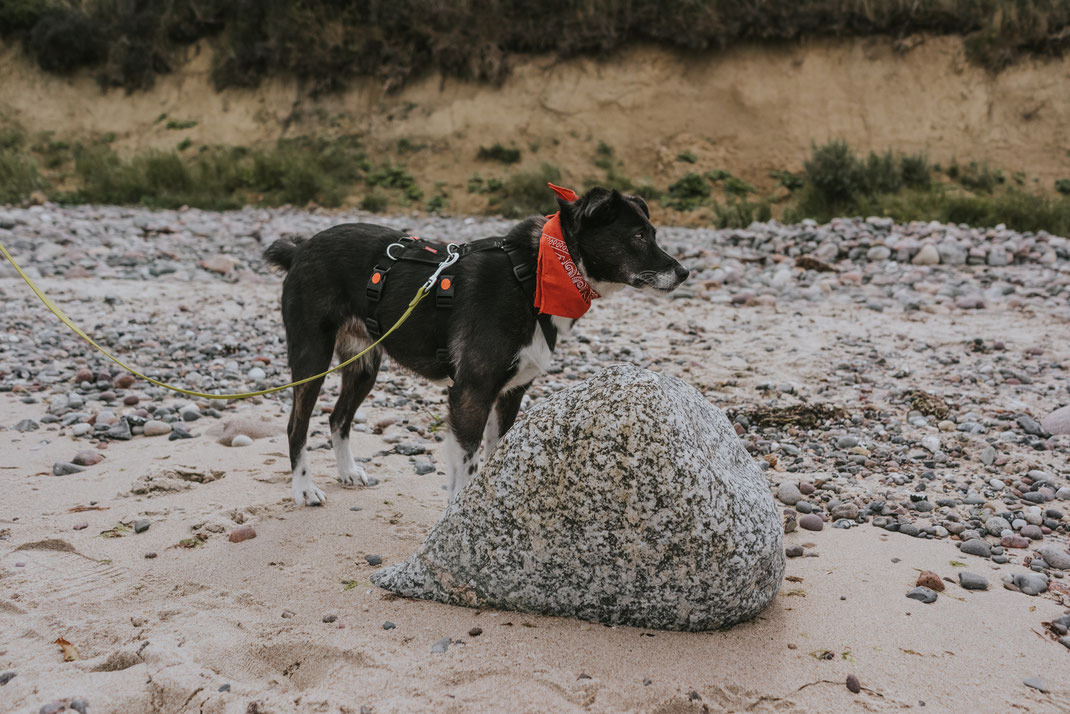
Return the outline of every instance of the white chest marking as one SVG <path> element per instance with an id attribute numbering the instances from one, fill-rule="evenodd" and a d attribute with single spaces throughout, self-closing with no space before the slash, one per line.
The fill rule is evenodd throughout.
<path id="1" fill-rule="evenodd" d="M 506 392 L 514 388 L 527 384 L 540 375 L 545 373 L 552 360 L 552 354 L 545 339 L 540 325 L 536 324 L 531 342 L 519 351 L 516 358 L 517 372 L 501 391 Z"/>

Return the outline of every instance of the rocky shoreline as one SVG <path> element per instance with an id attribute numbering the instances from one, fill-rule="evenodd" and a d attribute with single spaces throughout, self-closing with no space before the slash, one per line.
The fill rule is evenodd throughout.
<path id="1" fill-rule="evenodd" d="M 549 375 L 537 381 L 529 400 L 537 400 L 614 362 L 627 362 L 682 378 L 728 412 L 737 433 L 763 470 L 782 510 L 788 558 L 818 556 L 818 548 L 796 537 L 825 529 L 880 529 L 884 536 L 955 542 L 962 557 L 902 588 L 905 596 L 933 603 L 944 586 L 957 594 L 1000 586 L 1069 606 L 1070 452 L 1070 239 L 1057 236 L 867 218 L 795 225 L 756 224 L 745 230 L 659 228 L 659 241 L 693 270 L 691 279 L 668 299 L 629 290 L 600 302 L 561 345 Z M 0 240 L 63 309 L 90 334 L 155 377 L 203 391 L 240 391 L 287 382 L 284 338 L 277 307 L 279 280 L 259 258 L 263 247 L 282 235 L 309 235 L 337 223 L 357 220 L 383 223 L 429 239 L 462 241 L 503 233 L 511 223 L 500 219 L 352 215 L 259 209 L 222 213 L 49 205 L 0 209 Z M 239 403 L 198 403 L 136 380 L 105 360 L 53 318 L 5 264 L 0 264 L 0 316 L 0 399 L 20 401 L 23 418 L 0 421 L 0 430 L 21 432 L 29 442 L 46 442 L 55 435 L 76 437 L 77 451 L 53 453 L 52 479 L 95 468 L 117 441 L 211 439 L 203 425 L 287 411 L 288 392 Z M 413 473 L 439 479 L 443 391 L 388 365 L 353 428 L 381 438 L 382 450 L 359 457 L 377 467 L 387 456 L 404 456 Z M 1070 649 L 1070 617 L 1045 622 L 1046 633 Z M 248 446 L 260 435 L 227 429 L 226 446 Z M 313 432 L 312 448 L 329 448 L 323 428 Z M 328 411 L 337 387 L 329 380 L 322 411 Z"/>

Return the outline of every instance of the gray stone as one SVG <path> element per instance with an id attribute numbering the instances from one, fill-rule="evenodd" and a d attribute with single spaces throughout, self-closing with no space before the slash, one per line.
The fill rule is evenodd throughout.
<path id="1" fill-rule="evenodd" d="M 959 572 L 959 582 L 961 587 L 968 590 L 987 590 L 989 584 L 987 579 L 981 575 L 966 571 Z"/>
<path id="2" fill-rule="evenodd" d="M 85 470 L 83 467 L 70 462 L 64 462 L 60 461 L 53 464 L 52 471 L 53 475 L 58 476 L 68 475 L 81 472 Z"/>
<path id="3" fill-rule="evenodd" d="M 927 587 L 922 586 L 918 586 L 907 593 L 906 597 L 912 599 L 917 600 L 926 604 L 930 604 L 936 601 L 937 597 L 937 593 L 933 590 Z"/>
<path id="4" fill-rule="evenodd" d="M 106 436 L 111 439 L 127 441 L 132 438 L 132 434 L 130 426 L 126 420 L 120 420 L 119 422 L 109 428 L 106 432 Z"/>
<path id="5" fill-rule="evenodd" d="M 1040 547 L 1038 551 L 1048 565 L 1055 569 L 1062 570 L 1066 570 L 1070 569 L 1070 553 L 1063 549 L 1050 545 Z"/>
<path id="6" fill-rule="evenodd" d="M 1006 576 L 1011 579 L 1011 583 L 1025 594 L 1030 595 L 1038 595 L 1048 590 L 1048 580 L 1047 576 L 1041 573 L 1019 573 L 1011 576 Z"/>
<path id="7" fill-rule="evenodd" d="M 402 595 L 476 607 L 496 607 L 641 627 L 708 631 L 753 618 L 775 598 L 784 570 L 783 532 L 777 508 L 762 474 L 723 413 L 682 380 L 619 364 L 536 404 L 506 435 L 487 465 L 449 506 L 424 543 L 408 561 L 372 574 L 373 583 Z"/>
<path id="8" fill-rule="evenodd" d="M 777 499 L 786 505 L 793 506 L 803 499 L 803 495 L 795 483 L 785 482 L 780 485 L 777 491 Z"/>
<path id="9" fill-rule="evenodd" d="M 34 431 L 40 428 L 40 425 L 35 421 L 31 419 L 24 419 L 15 424 L 15 430 L 21 433 L 21 432 Z"/>
<path id="10" fill-rule="evenodd" d="M 1001 536 L 1002 532 L 1006 530 L 1011 530 L 1010 524 L 1004 519 L 994 515 L 985 522 L 985 528 L 988 533 L 993 536 Z"/>
<path id="11" fill-rule="evenodd" d="M 978 538 L 969 540 L 962 544 L 960 551 L 963 553 L 987 558 L 991 556 L 991 548 L 987 542 Z"/>
<path id="12" fill-rule="evenodd" d="M 143 432 L 145 436 L 157 436 L 170 434 L 172 430 L 171 424 L 158 420 L 150 420 L 145 423 Z"/>
<path id="13" fill-rule="evenodd" d="M 1045 432 L 1039 423 L 1031 417 L 1027 415 L 1019 415 L 1016 421 L 1020 428 L 1028 434 L 1039 436 L 1043 436 Z"/>

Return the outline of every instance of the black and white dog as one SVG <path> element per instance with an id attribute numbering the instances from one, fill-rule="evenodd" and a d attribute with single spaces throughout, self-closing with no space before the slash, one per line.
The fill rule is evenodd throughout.
<path id="1" fill-rule="evenodd" d="M 384 351 L 403 367 L 432 381 L 449 383 L 447 456 L 450 499 L 454 498 L 476 472 L 481 442 L 488 456 L 516 418 L 526 388 L 549 366 L 554 338 L 543 332 L 569 329 L 574 320 L 555 317 L 552 324 L 538 318 L 533 307 L 533 290 L 515 277 L 511 258 L 502 249 L 468 253 L 449 269 L 456 278 L 457 291 L 448 315 L 436 310 L 431 297 L 419 304 L 408 320 L 375 349 L 342 371 L 342 390 L 328 421 L 341 484 L 368 483 L 366 474 L 350 453 L 349 436 L 353 416 L 374 385 Z M 386 249 L 406 234 L 373 224 L 341 224 L 307 239 L 280 239 L 265 250 L 265 260 L 287 271 L 281 296 L 291 374 L 295 381 L 326 371 L 334 354 L 344 361 L 374 342 L 365 320 L 375 311 L 385 330 L 397 320 L 434 268 L 418 262 L 399 261 L 392 267 L 380 300 L 373 307 L 366 293 L 369 277 Z M 597 187 L 573 201 L 559 198 L 561 235 L 579 272 L 602 297 L 625 285 L 667 293 L 680 285 L 690 272 L 657 246 L 646 203 L 640 198 Z M 310 477 L 305 448 L 307 431 L 323 378 L 294 387 L 288 431 L 293 497 L 297 505 L 321 505 L 326 497 Z M 503 242 L 535 266 L 545 217 L 531 217 L 514 226 Z M 446 335 L 451 365 L 442 363 L 433 334 Z"/>

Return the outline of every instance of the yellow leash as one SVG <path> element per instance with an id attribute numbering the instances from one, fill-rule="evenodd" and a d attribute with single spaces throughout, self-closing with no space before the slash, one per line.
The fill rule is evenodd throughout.
<path id="1" fill-rule="evenodd" d="M 457 259 L 444 261 L 427 282 L 421 286 L 398 321 L 364 350 L 334 367 L 316 375 L 283 385 L 258 391 L 232 394 L 211 394 L 193 391 L 170 385 L 147 376 L 113 356 L 83 331 L 50 300 L 26 274 L 15 261 L 4 245 L 0 242 L 0 254 L 9 261 L 19 275 L 49 310 L 74 332 L 98 350 L 106 357 L 134 375 L 150 383 L 166 389 L 196 398 L 218 400 L 244 399 L 281 391 L 299 385 L 322 378 L 349 365 L 362 357 L 377 346 L 406 321 L 420 301 L 428 295 L 442 270 Z"/>

